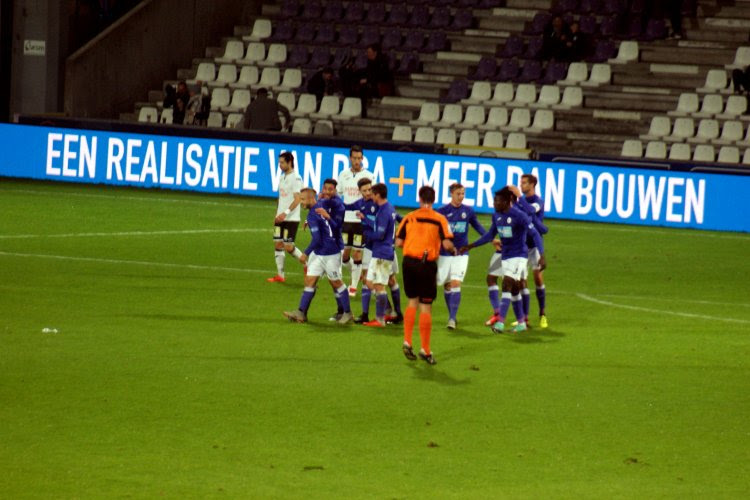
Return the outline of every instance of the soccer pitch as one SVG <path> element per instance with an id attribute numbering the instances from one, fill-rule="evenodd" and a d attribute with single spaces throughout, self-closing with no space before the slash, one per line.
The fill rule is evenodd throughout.
<path id="1" fill-rule="evenodd" d="M 327 322 L 336 305 L 329 285 L 321 283 L 305 325 L 289 323 L 281 314 L 298 306 L 302 277 L 300 265 L 288 258 L 286 284 L 266 283 L 275 272 L 271 235 L 275 200 L 1 180 L 0 187 L 0 495 L 4 498 L 652 498 L 746 498 L 750 492 L 750 235 L 608 225 L 548 220 L 546 281 L 549 327 L 515 335 L 494 335 L 482 324 L 490 313 L 484 276 L 491 246 L 472 251 L 456 332 L 445 330 L 446 310 L 441 294 L 435 307 L 432 346 L 438 365 L 406 361 L 401 352 L 402 328 L 370 329 Z M 532 288 L 532 327 L 537 326 L 537 305 Z M 305 247 L 310 234 L 300 232 L 298 246 Z M 351 302 L 354 314 L 360 311 L 359 296 Z"/>

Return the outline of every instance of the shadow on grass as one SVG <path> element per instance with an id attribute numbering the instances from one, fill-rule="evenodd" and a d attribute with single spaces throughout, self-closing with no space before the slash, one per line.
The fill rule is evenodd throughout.
<path id="1" fill-rule="evenodd" d="M 499 335 L 507 338 L 518 344 L 532 344 L 556 342 L 567 335 L 563 332 L 548 328 L 544 329 L 538 328 L 533 328 L 521 333 L 505 333 Z"/>
<path id="2" fill-rule="evenodd" d="M 408 361 L 408 365 L 413 371 L 415 378 L 426 381 L 438 383 L 444 385 L 450 385 L 454 386 L 459 385 L 465 385 L 471 383 L 471 380 L 467 378 L 461 379 L 455 378 L 439 368 L 439 364 L 435 366 L 427 365 L 424 361 L 419 360 L 415 361 Z"/>

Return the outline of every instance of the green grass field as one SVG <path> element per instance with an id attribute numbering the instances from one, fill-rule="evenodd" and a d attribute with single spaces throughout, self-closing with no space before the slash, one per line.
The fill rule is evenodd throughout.
<path id="1" fill-rule="evenodd" d="M 10 498 L 747 498 L 750 493 L 750 235 L 603 225 L 549 220 L 547 281 L 549 329 L 535 328 L 521 336 L 494 335 L 482 324 L 490 312 L 484 278 L 490 247 L 473 252 L 456 332 L 445 331 L 446 309 L 439 297 L 432 342 L 438 366 L 406 361 L 401 352 L 402 330 L 395 326 L 380 331 L 354 326 L 334 326 L 326 320 L 335 307 L 329 286 L 322 286 L 312 305 L 309 325 L 290 324 L 281 313 L 298 305 L 302 277 L 299 265 L 287 259 L 288 283 L 265 283 L 275 272 L 270 230 L 275 204 L 273 200 L 2 180 L 0 191 L 0 497 Z"/>

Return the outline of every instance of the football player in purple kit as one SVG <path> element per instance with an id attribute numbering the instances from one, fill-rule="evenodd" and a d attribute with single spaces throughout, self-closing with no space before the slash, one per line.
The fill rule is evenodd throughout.
<path id="1" fill-rule="evenodd" d="M 547 230 L 543 223 L 544 215 L 544 200 L 536 194 L 537 178 L 529 173 L 521 176 L 521 191 L 524 196 L 519 198 L 519 206 L 525 210 L 531 217 L 537 231 L 542 235 L 546 234 Z M 528 262 L 532 270 L 535 283 L 535 291 L 539 306 L 539 324 L 541 328 L 548 328 L 548 321 L 545 313 L 546 297 L 546 291 L 543 276 L 543 270 L 539 265 L 540 254 L 531 237 L 527 237 L 527 245 L 529 249 Z M 524 307 L 524 311 L 528 321 L 530 306 L 530 297 L 527 278 L 521 281 L 522 289 L 522 299 Z"/>
<path id="2" fill-rule="evenodd" d="M 449 319 L 447 325 L 447 329 L 455 329 L 457 325 L 457 313 L 461 299 L 461 284 L 464 279 L 468 264 L 468 254 L 454 255 L 441 247 L 440 256 L 438 260 L 437 283 L 438 286 L 444 285 L 444 296 L 449 313 Z M 460 248 L 468 245 L 468 237 L 469 225 L 481 235 L 487 232 L 479 222 L 475 213 L 471 207 L 463 204 L 465 196 L 465 187 L 459 183 L 453 183 L 449 188 L 451 202 L 436 210 L 447 218 L 450 229 L 454 236 L 453 240 L 455 248 Z"/>
<path id="3" fill-rule="evenodd" d="M 306 220 L 311 232 L 311 243 L 305 250 L 302 260 L 307 262 L 307 272 L 305 278 L 305 286 L 297 310 L 283 313 L 289 320 L 303 323 L 307 321 L 307 312 L 315 294 L 318 279 L 325 274 L 333 287 L 336 301 L 340 305 L 344 312 L 337 322 L 344 325 L 352 320 L 349 297 L 347 288 L 342 279 L 341 272 L 341 251 L 340 244 L 332 226 L 331 218 L 324 209 L 325 216 L 315 211 L 323 205 L 317 202 L 315 196 L 315 190 L 311 188 L 303 188 L 301 192 L 302 198 L 301 204 L 310 210 Z"/>
<path id="4" fill-rule="evenodd" d="M 512 331 L 521 332 L 527 329 L 520 292 L 521 288 L 521 280 L 526 277 L 528 261 L 528 248 L 526 244 L 527 235 L 532 237 L 540 254 L 539 265 L 542 270 L 546 267 L 543 244 L 542 240 L 531 219 L 519 208 L 515 204 L 521 195 L 519 190 L 514 186 L 506 186 L 495 193 L 494 200 L 495 212 L 492 217 L 492 227 L 478 240 L 462 248 L 461 253 L 492 241 L 496 235 L 500 237 L 502 248 L 502 297 L 498 306 L 493 304 L 494 312 L 492 330 L 497 333 L 503 333 L 506 316 L 511 303 L 518 323 Z"/>

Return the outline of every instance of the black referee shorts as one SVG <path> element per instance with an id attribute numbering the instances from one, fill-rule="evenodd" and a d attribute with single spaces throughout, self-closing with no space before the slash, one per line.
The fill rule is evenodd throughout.
<path id="1" fill-rule="evenodd" d="M 432 304 L 437 295 L 436 276 L 437 278 L 437 261 L 423 261 L 420 259 L 404 256 L 402 263 L 402 271 L 405 293 L 408 298 L 420 298 L 419 302 L 425 304 Z"/>

